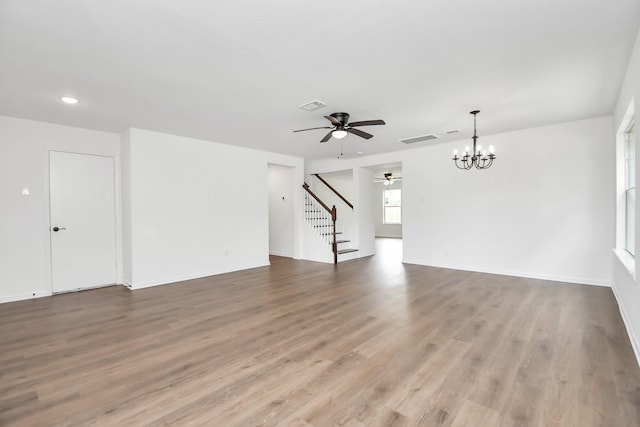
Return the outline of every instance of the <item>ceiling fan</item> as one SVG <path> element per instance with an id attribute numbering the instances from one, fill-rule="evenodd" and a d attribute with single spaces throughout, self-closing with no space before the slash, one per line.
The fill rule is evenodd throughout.
<path id="1" fill-rule="evenodd" d="M 385 185 L 390 185 L 394 183 L 396 181 L 402 181 L 402 177 L 397 175 L 394 176 L 391 172 L 387 173 L 384 173 L 383 177 L 374 177 L 374 182 L 382 183 Z"/>
<path id="2" fill-rule="evenodd" d="M 295 130 L 292 132 L 299 132 L 318 129 L 331 129 L 320 142 L 323 143 L 329 141 L 333 135 L 336 139 L 341 139 L 345 137 L 350 133 L 369 140 L 373 135 L 358 129 L 355 127 L 378 125 L 385 125 L 386 123 L 382 120 L 372 120 L 353 122 L 349 123 L 349 114 L 344 112 L 337 112 L 324 117 L 331 122 L 332 126 L 318 127 L 305 129 Z"/>

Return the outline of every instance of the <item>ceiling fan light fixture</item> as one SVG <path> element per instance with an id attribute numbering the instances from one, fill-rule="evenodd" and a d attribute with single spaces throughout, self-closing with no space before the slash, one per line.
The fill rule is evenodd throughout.
<path id="1" fill-rule="evenodd" d="M 341 139 L 347 136 L 348 132 L 345 130 L 341 129 L 337 129 L 333 131 L 332 132 L 332 136 L 337 139 Z"/>
<path id="2" fill-rule="evenodd" d="M 332 137 L 336 139 L 342 139 L 346 137 L 349 132 L 361 138 L 370 139 L 374 136 L 358 128 L 364 126 L 385 125 L 386 123 L 382 119 L 349 122 L 350 115 L 345 112 L 337 112 L 323 117 L 331 122 L 331 126 L 324 126 L 295 130 L 292 132 L 299 132 L 320 129 L 330 129 L 326 135 L 319 141 L 322 143 L 328 142 Z"/>

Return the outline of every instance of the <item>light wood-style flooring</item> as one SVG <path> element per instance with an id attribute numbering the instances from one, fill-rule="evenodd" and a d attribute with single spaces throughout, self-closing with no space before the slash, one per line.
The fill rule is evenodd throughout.
<path id="1" fill-rule="evenodd" d="M 337 266 L 273 257 L 271 266 L 132 292 L 120 286 L 0 305 L 0 426 L 46 426 L 69 425 L 129 426 L 185 425 L 194 426 L 563 426 L 640 426 L 640 373 L 610 288 L 603 288 L 402 264 L 394 251 L 343 263 Z"/>

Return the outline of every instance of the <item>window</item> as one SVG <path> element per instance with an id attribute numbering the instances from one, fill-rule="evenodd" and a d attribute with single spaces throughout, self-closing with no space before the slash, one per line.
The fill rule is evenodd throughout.
<path id="1" fill-rule="evenodd" d="M 632 120 L 626 130 L 624 135 L 625 163 L 625 248 L 630 254 L 635 256 L 635 167 L 635 146 L 634 121 Z"/>
<path id="2" fill-rule="evenodd" d="M 401 189 L 385 189 L 383 195 L 384 199 L 383 204 L 383 223 L 388 224 L 401 224 Z"/>

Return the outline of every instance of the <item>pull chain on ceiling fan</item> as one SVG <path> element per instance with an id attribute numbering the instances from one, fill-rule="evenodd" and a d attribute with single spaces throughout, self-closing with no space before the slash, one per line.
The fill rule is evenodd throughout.
<path id="1" fill-rule="evenodd" d="M 356 135 L 365 139 L 369 139 L 373 137 L 373 135 L 356 128 L 362 126 L 383 125 L 387 124 L 382 120 L 370 120 L 354 122 L 349 123 L 350 114 L 343 112 L 338 112 L 324 117 L 331 122 L 332 126 L 317 127 L 297 130 L 292 131 L 297 132 L 320 129 L 331 129 L 320 142 L 323 143 L 329 141 L 333 137 L 337 139 L 341 139 L 347 136 L 348 133 Z"/>

